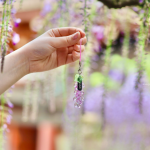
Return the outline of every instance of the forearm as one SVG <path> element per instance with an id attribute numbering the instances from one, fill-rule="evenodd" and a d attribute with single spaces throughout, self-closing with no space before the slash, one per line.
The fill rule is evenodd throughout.
<path id="1" fill-rule="evenodd" d="M 10 54 L 5 57 L 4 68 L 3 73 L 0 72 L 0 95 L 4 92 L 15 83 L 20 79 L 27 74 L 29 68 L 28 67 L 28 61 L 25 55 L 24 54 L 24 50 L 25 50 L 23 46 L 22 48 Z M 1 58 L 0 61 L 1 62 Z M 1 64 L 0 65 L 1 67 Z"/>

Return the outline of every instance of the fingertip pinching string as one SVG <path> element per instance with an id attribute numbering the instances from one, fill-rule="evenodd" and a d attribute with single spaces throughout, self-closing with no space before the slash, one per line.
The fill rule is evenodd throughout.
<path id="1" fill-rule="evenodd" d="M 82 50 L 82 46 L 81 48 L 82 44 L 82 39 L 80 39 L 80 63 L 81 61 L 81 55 L 82 51 L 81 53 Z"/>

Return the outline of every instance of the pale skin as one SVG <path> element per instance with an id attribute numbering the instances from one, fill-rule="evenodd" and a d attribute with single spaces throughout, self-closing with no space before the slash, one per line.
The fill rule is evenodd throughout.
<path id="1" fill-rule="evenodd" d="M 0 95 L 24 76 L 31 73 L 36 72 L 41 72 L 51 70 L 63 65 L 64 65 L 77 61 L 80 57 L 80 40 L 82 40 L 82 45 L 81 47 L 83 52 L 85 48 L 84 46 L 87 42 L 85 34 L 81 29 L 73 27 L 67 27 L 63 28 L 58 28 L 52 29 L 46 32 L 42 35 L 14 52 L 10 54 L 5 57 L 5 61 L 3 73 L 0 72 Z"/>

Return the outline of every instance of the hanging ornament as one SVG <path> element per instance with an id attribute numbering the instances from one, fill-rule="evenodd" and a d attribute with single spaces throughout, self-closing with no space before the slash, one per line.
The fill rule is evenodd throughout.
<path id="1" fill-rule="evenodd" d="M 78 108 L 80 108 L 84 100 L 84 95 L 83 97 L 84 93 L 83 89 L 84 87 L 83 80 L 83 76 L 80 74 L 82 74 L 81 65 L 82 67 L 81 62 L 81 48 L 82 40 L 80 40 L 80 56 L 79 67 L 78 74 L 75 75 L 75 81 L 74 79 L 75 83 L 75 86 L 74 84 L 75 90 L 74 95 L 75 93 L 75 95 L 73 99 L 75 103 L 74 106 Z"/>
<path id="2" fill-rule="evenodd" d="M 39 106 L 40 91 L 40 81 L 36 80 L 38 81 L 34 81 L 33 80 L 34 84 L 31 97 L 32 97 L 32 101 L 30 105 L 31 105 L 31 110 L 30 114 L 32 115 L 30 115 L 31 119 L 30 117 L 31 121 L 35 121 L 37 119 Z"/>
<path id="3" fill-rule="evenodd" d="M 52 72 L 51 70 L 49 73 L 48 79 L 49 83 L 49 89 L 50 93 L 48 93 L 49 97 L 49 111 L 51 112 L 55 112 L 56 110 L 56 100 L 55 96 L 56 98 L 55 93 L 55 82 L 52 82 L 56 80 L 56 75 L 57 77 L 56 73 L 56 69 L 55 71 Z"/>
<path id="4" fill-rule="evenodd" d="M 25 122 L 29 120 L 30 112 L 30 107 L 31 101 L 30 96 L 32 92 L 31 93 L 31 88 L 32 84 L 31 86 L 31 81 L 27 81 L 25 88 L 25 95 L 24 93 L 25 97 L 24 95 L 23 107 L 22 116 L 22 120 Z"/>

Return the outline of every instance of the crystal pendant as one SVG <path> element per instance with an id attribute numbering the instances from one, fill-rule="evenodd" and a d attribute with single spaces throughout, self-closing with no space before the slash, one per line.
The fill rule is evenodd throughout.
<path id="1" fill-rule="evenodd" d="M 84 96 L 83 88 L 85 87 L 82 87 L 82 90 L 78 89 L 78 82 L 76 82 L 75 85 L 76 85 L 75 88 L 73 101 L 75 102 L 74 106 L 76 107 L 74 108 L 80 108 L 84 100 L 83 94 Z M 81 81 L 81 83 L 82 83 L 82 82 Z"/>

